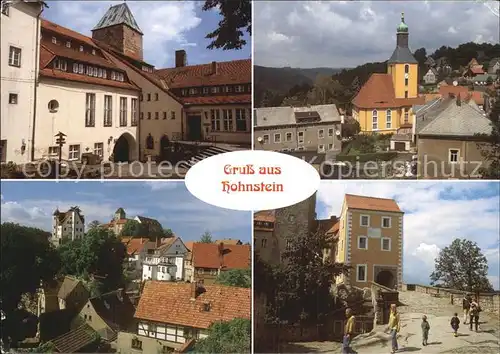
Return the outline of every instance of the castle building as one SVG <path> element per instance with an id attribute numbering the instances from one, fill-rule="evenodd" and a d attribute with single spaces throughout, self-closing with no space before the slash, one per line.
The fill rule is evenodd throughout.
<path id="1" fill-rule="evenodd" d="M 85 218 L 78 207 L 71 207 L 67 212 L 60 212 L 57 208 L 53 214 L 53 224 L 51 241 L 56 247 L 67 241 L 73 241 L 78 239 L 82 239 L 85 233 Z"/>
<path id="2" fill-rule="evenodd" d="M 392 199 L 377 198 L 346 194 L 343 203 L 339 220 L 332 227 L 327 233 L 332 242 L 332 261 L 343 263 L 352 267 L 349 274 L 338 276 L 335 280 L 337 284 L 344 284 L 362 288 L 371 286 L 371 281 L 392 289 L 400 289 L 402 284 L 403 221 L 404 214 L 399 207 L 396 201 Z"/>
<path id="3" fill-rule="evenodd" d="M 372 74 L 368 80 L 360 90 L 352 102 L 353 106 L 352 116 L 360 123 L 361 132 L 367 134 L 380 133 L 406 134 L 411 132 L 414 123 L 412 105 L 424 103 L 422 98 L 418 96 L 418 63 L 409 49 L 409 29 L 402 14 L 401 22 L 397 28 L 397 45 L 387 64 L 387 73 L 383 74 L 379 73 Z"/>
<path id="4" fill-rule="evenodd" d="M 162 160 L 168 159 L 172 141 L 205 142 L 207 147 L 217 143 L 228 145 L 216 151 L 234 150 L 251 145 L 251 59 L 193 65 L 188 65 L 186 52 L 182 50 L 175 52 L 175 67 L 158 70 L 144 59 L 143 33 L 126 3 L 111 6 L 93 29 L 90 37 L 40 18 L 43 2 L 2 2 L 2 52 L 10 54 L 2 57 L 1 143 L 0 148 L 1 162 L 25 163 L 48 158 L 58 158 L 59 152 L 55 135 L 62 131 L 67 137 L 61 152 L 63 160 L 82 161 L 84 153 L 94 153 L 104 161 L 125 162 L 140 160 L 145 161 L 149 157 Z"/>

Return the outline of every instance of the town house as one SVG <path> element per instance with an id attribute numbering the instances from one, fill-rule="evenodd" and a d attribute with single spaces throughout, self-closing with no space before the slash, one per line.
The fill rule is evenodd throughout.
<path id="1" fill-rule="evenodd" d="M 55 246 L 58 246 L 66 241 L 73 241 L 78 239 L 82 239 L 85 233 L 85 218 L 78 207 L 71 207 L 67 212 L 60 212 L 57 208 L 53 214 L 53 223 L 51 241 Z"/>
<path id="2" fill-rule="evenodd" d="M 121 242 L 125 245 L 127 249 L 128 265 L 130 270 L 142 271 L 142 265 L 147 256 L 148 255 L 152 255 L 158 243 L 152 241 L 148 238 L 144 238 L 122 237 Z"/>
<path id="3" fill-rule="evenodd" d="M 82 308 L 87 301 L 90 295 L 88 291 L 81 281 L 70 276 L 66 276 L 60 280 L 55 280 L 49 283 L 43 284 L 39 290 L 38 303 L 38 317 L 41 314 L 67 309 L 78 311 Z"/>
<path id="4" fill-rule="evenodd" d="M 223 243 L 216 244 L 214 243 L 193 243 L 191 253 L 191 259 L 187 259 L 186 266 L 186 274 L 191 274 L 190 278 L 185 278 L 186 281 L 195 282 L 200 282 L 204 284 L 213 284 L 218 276 L 221 272 L 236 269 L 249 269 L 251 265 L 251 247 L 248 245 L 227 245 Z"/>
<path id="5" fill-rule="evenodd" d="M 487 140 L 483 136 L 489 136 L 492 131 L 492 125 L 490 120 L 469 95 L 464 100 L 459 93 L 455 98 L 453 94 L 450 96 L 441 98 L 430 102 L 418 110 L 416 121 L 416 141 L 418 153 L 418 176 L 427 179 L 460 178 L 480 178 L 478 166 L 485 167 L 485 161 L 481 150 L 487 148 Z"/>
<path id="6" fill-rule="evenodd" d="M 103 52 L 90 38 L 46 20 L 41 21 L 40 57 L 40 75 L 37 99 L 37 123 L 35 127 L 35 159 L 48 158 L 57 158 L 59 154 L 59 147 L 55 142 L 55 135 L 62 131 L 66 136 L 66 143 L 62 148 L 62 159 L 73 161 L 81 160 L 84 153 L 93 153 L 105 161 L 130 161 L 138 159 L 137 129 L 138 123 L 138 101 L 140 89 L 128 79 L 127 73 L 108 60 Z"/>
<path id="7" fill-rule="evenodd" d="M 395 200 L 391 199 L 369 197 L 346 194 L 343 203 L 339 219 L 326 234 L 332 241 L 331 260 L 352 266 L 349 274 L 336 277 L 335 284 L 344 284 L 363 288 L 371 286 L 372 281 L 391 289 L 401 289 L 402 281 L 403 214 Z"/>
<path id="8" fill-rule="evenodd" d="M 12 161 L 16 163 L 23 163 L 32 160 L 34 155 L 33 134 L 33 126 L 36 114 L 35 108 L 36 94 L 36 81 L 39 69 L 37 64 L 39 56 L 38 38 L 40 23 L 40 16 L 45 5 L 44 1 L 33 1 L 29 2 L 23 1 L 11 2 L 1 1 L 1 8 L 1 77 L 1 122 L 0 159 L 1 163 Z"/>
<path id="9" fill-rule="evenodd" d="M 281 107 L 259 108 L 255 109 L 254 124 L 254 149 L 277 151 L 313 151 L 319 153 L 324 153 L 336 150 L 341 151 L 341 125 L 344 121 L 335 104 L 329 104 L 327 105 L 319 105 L 304 107 Z"/>
<path id="10" fill-rule="evenodd" d="M 253 235 L 255 253 L 260 259 L 266 263 L 271 264 L 280 260 L 280 252 L 278 246 L 278 239 L 274 236 L 275 222 L 275 210 L 270 211 L 260 211 L 254 213 L 254 237 Z"/>
<path id="11" fill-rule="evenodd" d="M 117 347 L 120 353 L 136 353 L 140 351 L 146 353 L 171 352 L 175 351 L 182 352 L 187 351 L 196 341 L 207 337 L 209 327 L 214 323 L 221 321 L 230 321 L 237 318 L 246 319 L 251 319 L 251 289 L 216 285 L 207 285 L 169 282 L 147 281 L 134 316 L 137 323 L 136 328 L 131 332 L 122 331 L 118 334 Z"/>
<path id="12" fill-rule="evenodd" d="M 100 335 L 101 339 L 107 342 L 111 342 L 116 341 L 119 331 L 133 330 L 135 327 L 134 317 L 135 308 L 127 294 L 121 288 L 114 291 L 90 298 L 85 304 L 77 316 L 72 323 L 72 328 L 76 328 L 85 324 L 89 326 Z"/>
<path id="13" fill-rule="evenodd" d="M 362 87 L 352 102 L 353 106 L 352 116 L 359 122 L 362 133 L 389 133 L 401 135 L 411 132 L 413 122 L 412 105 L 424 103 L 424 98 L 418 96 L 418 63 L 408 46 L 409 40 L 409 29 L 404 20 L 404 14 L 397 29 L 397 47 L 387 62 L 387 74 L 374 73 Z M 405 141 L 395 141 L 395 148 L 404 149 Z"/>
<path id="14" fill-rule="evenodd" d="M 162 244 L 157 247 L 154 251 L 150 250 L 142 263 L 142 280 L 152 280 L 167 281 L 184 280 L 184 261 L 185 257 L 188 252 L 187 248 L 179 237 L 172 237 L 164 240 Z"/>

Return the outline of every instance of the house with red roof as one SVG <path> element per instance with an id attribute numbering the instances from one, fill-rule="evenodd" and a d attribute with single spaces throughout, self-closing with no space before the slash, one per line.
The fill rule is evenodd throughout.
<path id="1" fill-rule="evenodd" d="M 185 258 L 189 251 L 183 242 L 180 237 L 172 237 L 162 240 L 161 243 L 153 251 L 148 253 L 148 254 L 142 263 L 142 280 L 175 281 L 184 280 L 185 276 Z"/>
<path id="2" fill-rule="evenodd" d="M 27 162 L 47 158 L 58 158 L 60 148 L 63 160 L 82 161 L 87 154 L 97 155 L 101 161 L 126 162 L 151 158 L 167 161 L 174 150 L 173 141 L 208 147 L 219 144 L 209 155 L 251 146 L 251 59 L 188 65 L 187 54 L 184 50 L 176 51 L 175 67 L 157 69 L 143 58 L 143 33 L 126 3 L 111 6 L 93 29 L 90 37 L 41 18 L 40 1 L 31 7 L 22 3 L 2 5 L 2 40 L 7 32 L 10 39 L 3 42 L 13 44 L 1 50 L 9 53 L 9 62 L 2 61 L 2 73 L 8 73 L 9 78 L 23 77 L 23 92 L 13 86 L 2 100 L 2 116 L 14 118 L 2 120 L 1 161 Z M 55 134 L 64 133 L 66 142 L 61 148 L 55 142 Z M 26 34 L 23 42 L 14 39 L 20 31 Z M 2 87 L 7 84 L 2 75 Z"/>
<path id="3" fill-rule="evenodd" d="M 37 95 L 37 120 L 40 124 L 35 124 L 35 159 L 50 158 L 59 158 L 59 147 L 55 141 L 57 132 L 66 133 L 66 144 L 61 148 L 62 159 L 73 161 L 80 161 L 84 153 L 92 153 L 107 161 L 126 161 L 138 159 L 137 133 L 138 129 L 138 107 L 140 88 L 133 83 L 125 72 L 108 59 L 103 51 L 88 37 L 42 18 L 41 25 L 39 71 L 39 83 Z"/>
<path id="4" fill-rule="evenodd" d="M 190 258 L 186 258 L 186 274 L 190 274 L 190 278 L 186 277 L 185 280 L 192 282 L 201 282 L 204 284 L 213 284 L 218 275 L 222 272 L 234 269 L 248 269 L 251 265 L 251 249 L 250 245 L 242 245 L 226 244 L 222 243 L 193 243 L 191 247 Z"/>
<path id="5" fill-rule="evenodd" d="M 150 353 L 156 353 L 187 352 L 195 342 L 208 336 L 210 325 L 219 322 L 226 322 L 236 319 L 251 320 L 251 289 L 216 285 L 206 285 L 194 283 L 147 281 L 145 285 L 134 315 L 134 319 L 137 324 L 135 331 L 119 331 L 116 343 L 117 349 L 123 353 L 133 353 L 137 352 Z"/>

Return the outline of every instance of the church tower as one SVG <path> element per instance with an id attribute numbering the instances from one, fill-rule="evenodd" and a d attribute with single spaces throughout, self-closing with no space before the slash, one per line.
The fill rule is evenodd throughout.
<path id="1" fill-rule="evenodd" d="M 395 91 L 395 98 L 414 98 L 418 97 L 418 62 L 414 57 L 408 46 L 409 40 L 409 30 L 404 19 L 404 13 L 402 13 L 401 22 L 397 28 L 397 45 L 392 55 L 388 61 L 388 74 L 391 74 Z"/>
<path id="2" fill-rule="evenodd" d="M 143 34 L 133 16 L 127 4 L 122 2 L 122 4 L 111 6 L 92 31 L 92 38 L 102 42 L 110 46 L 116 50 L 134 59 L 143 61 Z"/>

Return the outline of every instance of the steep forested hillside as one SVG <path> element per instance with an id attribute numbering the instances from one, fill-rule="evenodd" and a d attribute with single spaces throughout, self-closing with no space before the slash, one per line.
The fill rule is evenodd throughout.
<path id="1" fill-rule="evenodd" d="M 295 104 L 320 104 L 335 103 L 345 107 L 359 87 L 364 84 L 373 73 L 386 73 L 386 61 L 377 63 L 369 63 L 350 69 L 318 68 L 310 69 L 288 68 L 274 68 L 255 66 L 254 75 L 255 107 L 276 106 Z M 480 44 L 469 42 L 460 45 L 456 48 L 443 46 L 428 56 L 425 48 L 419 48 L 413 53 L 419 64 L 421 78 L 428 69 L 424 63 L 430 55 L 433 59 L 446 58 L 447 63 L 456 71 L 455 76 L 463 70 L 472 58 L 476 59 L 487 68 L 491 59 L 500 57 L 500 44 L 484 43 Z"/>

